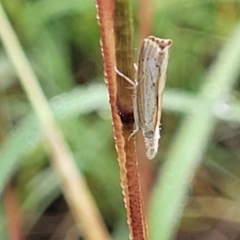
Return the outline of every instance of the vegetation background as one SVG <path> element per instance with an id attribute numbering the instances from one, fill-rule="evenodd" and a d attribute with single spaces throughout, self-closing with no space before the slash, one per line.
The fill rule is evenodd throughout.
<path id="1" fill-rule="evenodd" d="M 170 1 L 163 0 L 151 2 L 153 10 L 152 34 L 164 38 L 172 38 L 174 43 L 171 50 L 163 114 L 160 147 L 159 152 L 155 160 L 151 162 L 151 188 L 155 188 L 153 196 L 153 204 L 149 204 L 150 211 L 149 222 L 154 222 L 152 232 L 157 231 L 158 217 L 151 213 L 162 207 L 158 188 L 162 174 L 164 186 L 172 186 L 164 176 L 170 173 L 162 167 L 163 163 L 178 158 L 172 180 L 178 183 L 186 171 L 192 171 L 191 186 L 188 191 L 189 200 L 185 209 L 176 239 L 240 239 L 239 225 L 240 221 L 240 178 L 240 127 L 239 85 L 240 75 L 240 53 L 234 58 L 227 59 L 219 54 L 226 45 L 231 47 L 226 53 L 239 53 L 240 43 L 232 40 L 240 36 L 240 1 L 203 0 L 199 1 L 174 0 Z M 95 2 L 76 0 L 36 0 L 2 0 L 2 4 L 10 20 L 55 115 L 58 123 L 73 154 L 79 169 L 86 178 L 88 184 L 113 239 L 128 239 L 128 232 L 120 185 L 119 172 L 114 145 L 111 122 L 106 89 L 103 82 L 102 61 L 99 42 L 99 29 L 96 18 Z M 0 239 L 9 239 L 9 219 L 14 221 L 15 229 L 23 239 L 81 239 L 63 196 L 59 182 L 51 167 L 37 119 L 3 46 L 1 44 L 0 53 L 0 192 L 1 196 L 0 225 Z M 136 54 L 139 44 L 139 1 L 133 1 L 133 7 Z M 176 196 L 173 190 L 167 197 L 170 207 Z M 148 181 L 149 174 L 144 174 L 141 181 Z M 183 159 L 189 159 L 190 170 L 185 167 L 189 163 Z M 222 76 L 223 80 L 218 82 L 218 76 Z"/>

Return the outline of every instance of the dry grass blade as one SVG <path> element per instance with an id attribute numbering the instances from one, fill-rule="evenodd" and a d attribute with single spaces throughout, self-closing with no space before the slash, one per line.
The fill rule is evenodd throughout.
<path id="1" fill-rule="evenodd" d="M 103 240 L 110 239 L 97 208 L 95 205 L 84 179 L 79 173 L 75 164 L 74 159 L 60 131 L 56 125 L 47 101 L 43 93 L 36 77 L 32 69 L 28 60 L 25 55 L 17 38 L 5 14 L 1 5 L 0 6 L 0 35 L 4 46 L 15 68 L 24 89 L 35 111 L 44 133 L 53 167 L 60 181 L 63 192 L 72 213 L 80 230 L 87 239 L 97 240 L 101 239 Z M 94 226 L 94 231 L 91 230 Z"/>

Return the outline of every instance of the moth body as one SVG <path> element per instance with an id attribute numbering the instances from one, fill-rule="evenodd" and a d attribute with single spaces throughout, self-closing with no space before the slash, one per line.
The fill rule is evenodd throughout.
<path id="1" fill-rule="evenodd" d="M 168 62 L 169 54 L 169 49 L 172 43 L 172 41 L 168 39 L 162 39 L 151 36 L 143 40 L 141 47 L 138 61 L 137 80 L 134 95 L 134 101 L 133 105 L 134 107 L 135 129 L 131 135 L 135 134 L 139 129 L 143 129 L 142 130 L 146 148 L 146 155 L 148 159 L 153 159 L 158 151 L 158 143 L 160 136 L 160 125 L 163 93 L 165 85 L 166 79 L 166 71 Z"/>
<path id="2" fill-rule="evenodd" d="M 160 137 L 160 125 L 163 93 L 166 80 L 166 73 L 169 55 L 169 49 L 172 43 L 171 39 L 163 39 L 150 36 L 144 39 L 140 49 L 139 58 L 138 57 L 137 76 L 136 81 L 133 81 L 120 72 L 116 69 L 117 73 L 134 86 L 133 105 L 135 128 L 129 138 L 133 137 L 141 128 L 144 139 L 146 150 L 146 155 L 149 160 L 153 159 L 156 155 L 158 150 L 158 144 Z"/>

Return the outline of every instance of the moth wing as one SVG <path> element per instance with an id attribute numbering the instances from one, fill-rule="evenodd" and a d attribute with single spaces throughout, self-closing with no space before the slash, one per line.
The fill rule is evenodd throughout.
<path id="1" fill-rule="evenodd" d="M 153 159 L 157 153 L 158 149 L 158 143 L 160 136 L 160 129 L 159 129 L 161 117 L 162 104 L 163 92 L 165 87 L 166 79 L 166 72 L 168 61 L 168 51 L 171 44 L 171 40 L 165 39 L 167 40 L 152 37 L 148 37 L 148 42 L 146 58 L 147 59 L 145 67 L 145 75 L 148 80 L 147 95 L 149 101 L 145 103 L 145 107 L 148 107 L 148 113 L 149 118 L 145 118 L 150 122 L 147 122 L 148 130 L 152 133 L 152 137 L 144 137 L 146 148 L 146 154 L 149 159 Z M 145 127 L 145 135 L 147 133 Z"/>
<path id="2" fill-rule="evenodd" d="M 172 43 L 171 40 L 167 39 L 157 39 L 156 43 L 158 44 L 159 48 L 158 47 L 159 52 L 158 59 L 159 67 L 159 71 L 158 90 L 158 95 L 157 110 L 157 114 L 155 124 L 156 122 L 155 129 L 159 129 L 160 125 L 161 125 L 160 120 L 161 122 L 162 108 L 163 94 L 166 82 L 166 72 L 168 63 L 169 53 L 169 49 Z"/>
<path id="3" fill-rule="evenodd" d="M 156 52 L 153 45 L 151 40 L 147 38 L 143 42 L 139 56 L 138 69 L 138 83 L 137 95 L 138 97 L 137 102 L 140 119 L 140 125 L 144 132 L 148 132 L 153 131 L 154 125 L 153 123 L 155 119 L 157 102 L 157 80 L 158 78 L 155 66 L 156 64 Z"/>

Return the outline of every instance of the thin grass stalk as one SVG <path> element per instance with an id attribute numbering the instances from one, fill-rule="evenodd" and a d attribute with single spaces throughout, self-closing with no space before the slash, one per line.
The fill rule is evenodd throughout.
<path id="1" fill-rule="evenodd" d="M 72 155 L 61 133 L 54 120 L 51 110 L 39 84 L 36 76 L 33 71 L 29 62 L 19 42 L 1 5 L 0 6 L 0 36 L 6 51 L 14 66 L 23 87 L 36 114 L 42 128 L 48 148 L 53 167 L 60 181 L 63 192 L 80 232 L 82 232 L 86 239 L 97 240 L 101 239 L 105 240 L 110 238 L 100 215 L 84 179 L 78 171 Z M 92 230 L 94 226 L 94 231 Z"/>
<path id="2" fill-rule="evenodd" d="M 135 143 L 134 139 L 129 141 L 129 136 L 133 130 L 133 117 L 132 95 L 133 93 L 132 88 L 126 80 L 117 75 L 117 108 L 123 125 L 122 127 L 122 131 L 125 141 L 126 163 L 125 162 L 126 174 L 126 185 L 129 195 L 128 200 L 129 200 L 127 209 L 129 226 L 132 232 L 133 239 L 147 239 L 147 232 L 142 199 L 139 176 L 139 171 L 135 147 Z M 129 1 L 125 0 L 115 0 L 114 21 L 115 38 L 116 50 L 116 66 L 122 73 L 132 79 L 134 79 L 133 48 L 133 31 L 131 11 L 131 5 Z"/>
<path id="3" fill-rule="evenodd" d="M 150 233 L 152 240 L 173 240 L 180 222 L 180 218 L 185 206 L 187 195 L 187 191 L 195 172 L 201 161 L 202 156 L 206 151 L 208 145 L 211 139 L 215 124 L 217 123 L 216 111 L 222 106 L 230 94 L 239 74 L 240 58 L 240 47 L 239 43 L 240 35 L 240 23 L 232 35 L 226 43 L 215 62 L 210 69 L 201 92 L 199 94 L 199 101 L 204 101 L 208 107 L 197 108 L 197 111 L 189 113 L 182 124 L 173 142 L 167 158 L 162 170 L 161 175 L 157 182 L 153 197 L 150 219 L 151 223 L 150 225 L 151 229 Z"/>
<path id="4" fill-rule="evenodd" d="M 133 120 L 132 97 L 133 89 L 130 89 L 132 86 L 119 76 L 116 77 L 115 67 L 127 76 L 133 79 L 132 27 L 129 1 L 98 0 L 97 2 L 99 23 L 101 31 L 102 55 L 103 55 L 105 80 L 107 84 L 109 93 L 111 110 L 112 112 L 114 135 L 120 169 L 121 184 L 123 191 L 125 206 L 127 210 L 128 223 L 130 232 L 130 238 L 136 240 L 147 240 L 146 224 L 144 219 L 137 164 L 135 148 L 135 142 L 133 139 L 128 141 L 129 136 L 133 130 Z"/>
<path id="5" fill-rule="evenodd" d="M 18 197 L 12 183 L 10 183 L 6 186 L 5 191 L 3 197 L 4 206 L 6 214 L 6 218 L 8 223 L 8 231 L 9 239 L 14 240 L 22 240 L 24 239 L 23 234 L 23 225 L 21 217 L 20 205 Z"/>

